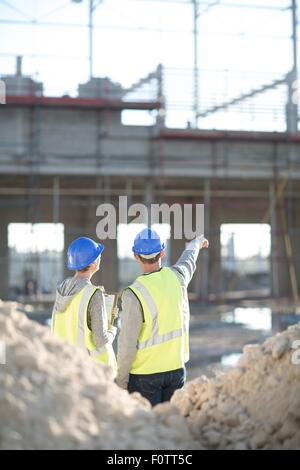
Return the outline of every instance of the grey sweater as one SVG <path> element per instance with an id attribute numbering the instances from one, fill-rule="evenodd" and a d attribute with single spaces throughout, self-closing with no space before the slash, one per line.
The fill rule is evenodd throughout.
<path id="1" fill-rule="evenodd" d="M 143 321 L 143 313 L 139 301 L 130 289 L 125 289 L 122 295 L 121 328 L 118 343 L 118 372 L 116 382 L 121 388 L 127 389 L 132 361 L 133 363 L 137 350 L 137 343 Z M 196 238 L 189 243 L 176 263 L 171 268 L 176 274 L 182 288 L 184 299 L 184 320 L 187 325 L 189 324 L 189 306 L 187 292 L 187 288 L 191 280 L 196 269 L 196 263 L 200 248 L 201 241 L 203 240 L 203 236 Z"/>
<path id="2" fill-rule="evenodd" d="M 104 294 L 101 290 L 97 290 L 91 298 L 88 307 L 87 318 L 88 328 L 92 331 L 95 344 L 97 348 L 102 348 L 105 344 L 113 342 L 116 333 L 116 329 L 111 330 L 107 329 L 107 315 L 105 305 Z M 92 284 L 89 279 L 75 276 L 74 277 L 65 279 L 57 288 L 54 309 L 58 312 L 64 312 L 76 294 L 83 289 L 86 285 L 90 285 Z"/>

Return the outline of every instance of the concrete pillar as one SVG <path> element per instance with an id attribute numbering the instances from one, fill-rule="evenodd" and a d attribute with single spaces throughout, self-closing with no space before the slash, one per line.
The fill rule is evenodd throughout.
<path id="1" fill-rule="evenodd" d="M 186 242 L 184 239 L 177 239 L 171 238 L 170 241 L 171 261 L 171 265 L 175 264 L 185 248 Z"/>
<path id="2" fill-rule="evenodd" d="M 279 248 L 277 242 L 277 227 L 278 223 L 277 216 L 277 210 L 273 207 L 276 195 L 275 192 L 275 187 L 273 183 L 270 184 L 269 193 L 270 216 L 271 238 L 270 265 L 271 273 L 270 272 L 271 282 L 271 292 L 273 297 L 278 298 L 279 296 L 279 254 L 278 250 Z"/>
<path id="3" fill-rule="evenodd" d="M 65 224 L 64 229 L 64 244 L 63 263 L 64 269 L 63 274 L 64 272 L 64 279 L 73 275 L 73 272 L 68 270 L 66 265 L 67 261 L 67 251 L 68 247 L 73 240 L 79 236 L 80 235 L 75 234 L 75 228 L 73 227 L 69 224 Z"/>
<path id="4" fill-rule="evenodd" d="M 293 253 L 293 259 L 296 273 L 298 290 L 300 293 L 300 249 L 299 251 L 300 243 L 300 202 L 297 198 L 297 200 L 294 199 L 293 208 L 293 225 L 290 236 L 291 236 L 291 240 Z"/>
<path id="5" fill-rule="evenodd" d="M 222 291 L 222 278 L 221 255 L 221 243 L 220 239 L 221 221 L 221 212 L 220 214 L 219 204 L 214 204 L 211 208 L 210 222 L 206 236 L 210 242 L 209 251 L 208 274 L 208 288 L 209 294 L 214 294 L 219 295 Z"/>
<path id="6" fill-rule="evenodd" d="M 96 285 L 103 285 L 107 291 L 117 291 L 119 286 L 118 277 L 118 265 L 117 244 L 117 240 L 106 239 L 106 240 L 101 241 L 104 245 L 105 248 L 102 254 L 100 269 L 92 278 L 92 282 Z M 80 236 L 86 236 L 93 239 L 97 242 L 100 242 L 91 230 L 83 226 L 79 234 L 75 227 L 69 225 L 65 227 L 64 238 L 65 242 L 64 255 L 64 276 L 69 277 L 73 275 L 73 272 L 67 270 L 66 263 L 67 250 L 69 245 L 72 241 Z"/>
<path id="7" fill-rule="evenodd" d="M 95 274 L 93 278 L 93 282 L 98 285 L 98 278 L 99 280 L 99 284 L 104 285 L 106 291 L 110 291 L 114 292 L 118 291 L 119 287 L 118 264 L 117 244 L 117 240 L 111 239 L 107 239 L 103 241 L 103 243 L 105 248 L 102 257 L 101 267 L 99 273 Z"/>
<path id="8" fill-rule="evenodd" d="M 61 197 L 61 201 L 60 214 L 59 221 L 64 224 L 64 254 L 63 258 L 64 266 L 64 277 L 71 277 L 74 273 L 73 271 L 69 271 L 66 266 L 67 258 L 67 252 L 68 248 L 72 241 L 82 236 L 88 236 L 95 239 L 95 234 L 91 234 L 87 226 L 90 214 L 90 210 L 84 205 L 73 206 L 71 200 L 64 201 Z"/>
<path id="9" fill-rule="evenodd" d="M 196 293 L 199 296 L 203 299 L 207 299 L 209 294 L 209 267 L 210 249 L 201 250 L 197 262 L 197 269 L 195 275 L 198 280 L 195 284 L 199 286 L 199 288 Z M 210 199 L 211 197 L 210 182 L 208 179 L 204 184 L 204 235 L 210 242 Z"/>
<path id="10" fill-rule="evenodd" d="M 182 225 L 181 227 L 177 227 L 177 232 L 181 230 L 181 234 L 182 238 L 178 239 L 174 239 L 174 234 L 175 230 L 174 225 L 175 220 L 172 216 L 170 221 L 171 227 L 171 237 L 169 241 L 170 249 L 170 262 L 172 265 L 176 263 L 179 258 L 184 250 L 186 245 L 186 240 L 182 237 L 184 236 L 183 225 L 183 219 L 182 221 Z M 167 203 L 170 204 L 170 202 Z"/>
<path id="11" fill-rule="evenodd" d="M 207 266 L 205 263 L 205 252 L 200 252 L 197 262 L 196 266 L 196 270 L 192 279 L 189 286 L 189 292 L 196 297 L 204 296 L 203 292 L 206 285 L 207 275 L 206 270 Z M 186 244 L 191 240 L 181 239 L 177 239 L 171 238 L 170 242 L 171 248 L 171 262 L 172 264 L 176 263 L 179 257 L 180 257 L 186 246 Z"/>
<path id="12" fill-rule="evenodd" d="M 9 296 L 9 260 L 8 237 L 8 225 L 5 221 L 0 224 L 0 270 L 1 274 L 0 291 L 0 299 L 8 300 Z"/>
<path id="13" fill-rule="evenodd" d="M 82 235 L 89 237 L 96 241 L 104 244 L 104 250 L 102 254 L 100 270 L 92 277 L 92 282 L 97 285 L 103 285 L 107 291 L 117 292 L 119 287 L 118 264 L 117 239 L 110 239 L 98 240 L 96 232 L 96 227 L 99 220 L 96 215 L 96 208 L 100 201 L 98 201 L 91 199 L 89 204 L 83 212 L 82 215 Z M 116 202 L 113 202 L 108 192 L 106 203 L 113 203 L 117 206 Z"/>
<path id="14" fill-rule="evenodd" d="M 209 252 L 206 248 L 205 250 L 200 250 L 198 258 L 196 264 L 196 270 L 190 285 L 190 291 L 194 293 L 196 297 L 204 300 L 208 298 L 209 292 Z M 209 239 L 209 234 L 208 236 L 209 231 L 207 230 L 204 236 Z"/>
<path id="15" fill-rule="evenodd" d="M 291 283 L 289 271 L 289 266 L 287 258 L 286 249 L 284 239 L 284 227 L 282 221 L 282 215 L 279 202 L 279 206 L 276 207 L 276 221 L 277 221 L 275 230 L 272 236 L 272 245 L 271 249 L 276 261 L 277 271 L 276 275 L 278 278 L 278 284 L 277 297 L 292 297 Z M 284 213 L 287 218 L 287 212 L 284 205 Z M 273 293 L 276 295 L 276 292 Z M 273 265 L 274 268 L 274 262 Z"/>
<path id="16" fill-rule="evenodd" d="M 154 191 L 153 182 L 150 180 L 146 181 L 145 182 L 144 199 L 144 203 L 147 208 L 148 212 L 148 219 L 144 221 L 145 224 L 149 226 L 151 225 L 151 204 L 155 203 L 154 202 Z"/>
<path id="17" fill-rule="evenodd" d="M 174 239 L 170 239 L 171 247 L 171 264 L 175 264 L 184 250 L 187 243 L 185 239 L 178 240 Z M 189 285 L 188 291 L 196 297 L 199 297 L 201 277 L 201 261 L 202 260 L 198 258 L 196 271 Z M 201 258 L 201 253 L 199 257 Z"/>

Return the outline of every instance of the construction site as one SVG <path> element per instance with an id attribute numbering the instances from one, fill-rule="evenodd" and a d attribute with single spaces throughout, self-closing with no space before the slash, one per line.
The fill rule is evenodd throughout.
<path id="1" fill-rule="evenodd" d="M 171 449 L 300 450 L 300 158 L 297 0 L 204 0 L 37 0 L 0 0 L 0 321 L 0 449 L 41 449 L 166 450 Z M 119 389 L 109 366 L 93 362 L 80 350 L 55 337 L 49 329 L 57 284 L 72 275 L 66 266 L 67 248 L 78 237 L 97 239 L 96 228 L 100 219 L 99 204 L 116 207 L 116 236 L 99 240 L 104 246 L 100 270 L 93 276 L 93 284 L 103 286 L 107 292 L 121 292 L 140 274 L 131 249 L 140 225 L 120 217 L 120 200 L 126 200 L 127 209 L 137 204 L 177 207 L 204 205 L 204 234 L 209 243 L 208 250 L 200 250 L 195 273 L 188 287 L 190 310 L 190 360 L 186 365 L 187 383 L 166 402 L 153 406 L 139 394 Z M 173 218 L 157 227 L 166 241 L 164 266 L 174 265 L 190 240 L 175 238 Z M 122 329 L 122 313 L 120 309 L 117 327 Z"/>

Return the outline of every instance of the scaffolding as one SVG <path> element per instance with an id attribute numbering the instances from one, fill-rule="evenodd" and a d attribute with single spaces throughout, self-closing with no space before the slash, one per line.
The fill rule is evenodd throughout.
<path id="1" fill-rule="evenodd" d="M 249 208 L 258 197 L 269 206 L 267 218 L 274 225 L 281 223 L 281 229 L 276 235 L 284 243 L 286 260 L 281 261 L 288 264 L 289 278 L 294 303 L 298 304 L 297 266 L 289 221 L 284 211 L 290 201 L 299 198 L 298 192 L 290 187 L 291 177 L 300 170 L 296 150 L 299 146 L 297 87 L 298 66 L 297 53 L 297 0 L 264 4 L 257 2 L 246 2 L 183 0 L 140 0 L 140 3 L 166 4 L 170 7 L 175 3 L 188 6 L 192 26 L 189 32 L 193 45 L 192 62 L 189 67 L 178 68 L 161 64 L 141 78 L 137 76 L 132 85 L 120 85 L 108 77 L 94 77 L 95 42 L 92 34 L 106 26 L 97 24 L 92 14 L 99 4 L 99 11 L 107 2 L 90 0 L 88 28 L 90 43 L 88 58 L 89 68 L 88 81 L 79 85 L 77 90 L 68 90 L 63 95 L 55 90 L 44 90 L 43 83 L 22 74 L 22 59 L 18 57 L 16 73 L 2 77 L 7 86 L 6 109 L 29 111 L 29 145 L 25 157 L 14 150 L 14 141 L 0 143 L 0 154 L 13 157 L 17 169 L 21 159 L 28 158 L 27 185 L 7 184 L 0 188 L 0 198 L 10 199 L 12 212 L 17 198 L 27 197 L 27 220 L 37 222 L 43 217 L 41 200 L 50 199 L 53 224 L 61 221 L 63 209 L 67 206 L 86 213 L 81 222 L 88 231 L 91 227 L 87 213 L 100 196 L 106 203 L 115 200 L 117 195 L 128 195 L 131 200 L 141 200 L 149 204 L 156 199 L 173 198 L 182 202 L 202 199 L 207 207 L 207 223 L 211 236 L 218 238 L 212 227 L 215 212 L 220 212 L 230 199 L 246 198 Z M 290 14 L 292 67 L 281 73 L 233 71 L 225 69 L 213 70 L 203 68 L 199 45 L 205 36 L 200 21 L 205 21 L 206 15 L 221 8 L 228 9 L 239 8 L 244 12 L 251 10 Z M 41 170 L 45 162 L 39 147 L 41 128 L 47 125 L 43 120 L 44 110 L 64 112 L 73 111 L 83 116 L 87 112 L 93 112 L 97 118 L 97 141 L 94 155 L 73 155 L 71 163 L 76 166 L 78 160 L 84 159 L 83 167 L 96 160 L 96 175 L 87 174 L 66 176 L 56 173 L 42 174 Z M 278 181 L 276 171 L 267 183 L 275 187 L 266 189 L 222 188 L 220 175 L 230 171 L 227 148 L 231 144 L 274 145 L 274 160 L 278 146 L 288 144 L 290 153 L 287 157 L 293 162 L 283 183 Z M 148 147 L 144 165 L 148 172 L 146 177 L 134 172 L 136 159 L 128 150 L 125 163 L 122 154 L 115 162 L 114 172 L 109 167 L 111 156 L 103 144 L 103 139 L 111 134 L 113 139 L 128 139 L 119 116 L 126 111 L 145 111 L 153 117 L 150 129 L 144 126 L 144 137 L 135 137 L 134 147 L 142 144 Z M 83 29 L 86 25 L 51 22 L 44 19 L 27 17 L 21 20 L 0 19 L 0 24 L 4 24 Z M 169 154 L 166 148 L 171 141 L 177 147 L 191 141 L 197 145 L 209 143 L 209 153 L 202 157 L 182 153 L 180 157 Z M 176 187 L 176 177 L 185 176 L 187 168 L 195 169 L 195 175 L 202 169 L 201 185 L 182 188 Z M 211 264 L 218 258 L 206 253 L 203 265 L 205 282 L 201 284 L 201 297 L 208 299 L 212 292 L 208 280 Z M 245 175 L 256 165 L 245 160 L 236 169 Z M 72 236 L 83 228 L 78 220 L 67 235 Z M 170 125 L 170 116 L 177 114 L 184 117 L 179 119 L 180 125 Z M 220 142 L 223 146 L 223 156 L 220 160 L 215 153 Z M 132 175 L 122 174 L 126 163 L 132 170 Z M 165 170 L 170 165 L 175 172 L 171 177 Z M 78 184 L 79 176 L 87 177 L 82 184 Z M 278 283 L 278 278 L 273 285 L 276 294 Z M 64 132 L 63 124 L 56 132 Z M 9 55 L 0 53 L 0 60 Z M 216 299 L 221 292 L 217 291 L 213 293 Z M 233 289 L 236 280 L 230 282 Z M 23 63 L 29 59 L 25 54 Z M 145 26 L 144 31 L 152 31 Z M 128 31 L 136 30 L 129 26 Z"/>
<path id="2" fill-rule="evenodd" d="M 190 68 L 178 69 L 164 66 L 165 102 L 165 122 L 172 127 L 212 128 L 221 129 L 231 129 L 256 130 L 263 129 L 264 125 L 270 126 L 266 130 L 295 132 L 298 128 L 298 103 L 294 101 L 297 94 L 297 46 L 298 42 L 297 27 L 297 0 L 257 2 L 232 2 L 228 0 L 124 0 L 121 5 L 134 5 L 172 8 L 173 5 L 185 7 L 187 22 L 190 17 L 191 29 L 187 30 L 165 29 L 166 33 L 190 34 L 193 39 L 193 62 Z M 208 37 L 204 27 L 206 19 L 212 12 L 230 13 L 240 9 L 241 15 L 256 10 L 259 19 L 259 13 L 269 13 L 273 15 L 279 15 L 290 12 L 291 22 L 291 51 L 292 63 L 290 69 L 276 76 L 255 72 L 237 72 L 219 69 L 214 71 L 203 68 L 201 57 L 201 45 Z M 94 37 L 96 31 L 104 30 L 148 33 L 148 32 L 160 34 L 160 30 L 152 26 L 150 20 L 146 22 L 146 26 L 136 27 L 126 23 L 111 25 L 97 23 L 95 18 L 98 13 L 112 7 L 108 0 L 73 0 L 62 4 L 40 16 L 35 17 L 17 8 L 12 0 L 4 3 L 8 9 L 16 11 L 22 19 L 0 19 L 0 24 L 19 25 L 26 25 L 31 27 L 88 29 L 89 44 L 88 59 L 89 80 L 94 79 L 96 50 L 97 46 Z M 49 21 L 53 15 L 63 12 L 72 6 L 72 3 L 85 3 L 88 7 L 86 24 L 58 21 Z M 33 54 L 35 60 L 59 60 L 59 56 L 44 56 Z M 136 84 L 140 90 L 144 80 L 149 80 L 156 70 L 147 77 L 137 80 Z M 10 55 L 0 52 L 0 59 L 7 59 Z M 236 83 L 244 85 L 234 92 Z M 75 56 L 69 60 L 82 60 Z M 60 94 L 51 91 L 51 95 L 58 96 Z M 69 58 L 61 56 L 61 60 L 65 61 Z M 30 57 L 24 56 L 25 63 Z M 128 87 L 128 93 L 134 90 Z M 113 10 L 118 15 L 118 9 Z M 251 83 L 248 81 L 251 74 Z M 254 37 L 260 37 L 258 33 Z"/>

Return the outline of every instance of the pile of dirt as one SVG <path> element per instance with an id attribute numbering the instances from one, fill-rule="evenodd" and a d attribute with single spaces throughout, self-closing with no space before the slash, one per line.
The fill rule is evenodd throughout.
<path id="1" fill-rule="evenodd" d="M 209 380 L 204 376 L 187 383 L 183 389 L 176 391 L 172 398 L 171 403 L 179 409 L 182 415 L 186 417 L 193 435 L 204 449 L 300 449 L 300 324 L 287 328 L 289 329 L 270 338 L 261 345 L 248 345 L 244 347 L 244 352 L 239 361 L 237 367 L 231 369 L 228 373 L 219 375 Z M 160 413 L 165 413 L 163 407 Z"/>
<path id="2" fill-rule="evenodd" d="M 115 386 L 111 369 L 99 363 L 95 363 L 79 350 L 54 337 L 49 330 L 28 319 L 13 303 L 0 303 L 0 340 L 6 343 L 6 365 L 0 365 L 0 449 L 204 449 L 300 449 L 300 325 L 291 327 L 285 332 L 268 339 L 263 345 L 247 345 L 237 367 L 210 380 L 204 376 L 186 384 L 185 388 L 174 393 L 171 403 L 160 404 L 152 410 L 149 403 L 138 394 L 131 395 Z"/>
<path id="3" fill-rule="evenodd" d="M 201 447 L 192 437 L 185 420 L 174 406 L 170 406 L 163 414 L 153 412 L 148 401 L 143 399 L 139 394 L 131 395 L 115 386 L 110 368 L 92 361 L 82 352 L 54 337 L 48 329 L 28 319 L 24 314 L 17 310 L 17 304 L 1 302 L 0 307 L 0 341 L 4 341 L 6 346 L 6 365 L 0 365 L 0 449 L 184 449 L 193 449 Z"/>

